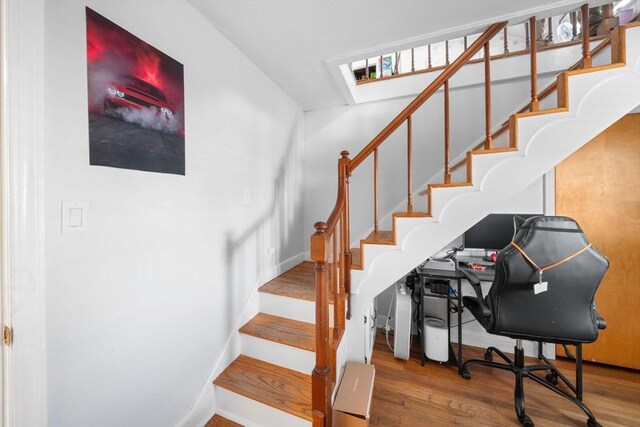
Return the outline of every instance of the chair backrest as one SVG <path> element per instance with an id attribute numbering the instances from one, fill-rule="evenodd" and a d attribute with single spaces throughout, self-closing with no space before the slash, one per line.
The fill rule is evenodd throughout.
<path id="1" fill-rule="evenodd" d="M 543 272 L 543 282 L 547 282 L 546 291 L 535 294 L 534 287 L 539 281 L 538 269 L 516 248 L 516 244 L 538 267 L 545 267 L 567 258 L 589 245 L 589 241 L 575 220 L 565 217 L 540 216 L 527 219 L 516 232 L 512 243 L 499 252 L 495 265 L 496 273 L 493 284 L 485 300 L 492 312 L 492 319 L 487 331 L 516 338 L 562 343 L 594 342 L 598 335 L 597 314 L 594 301 L 595 293 L 609 265 L 608 259 L 592 246 L 573 258 Z"/>

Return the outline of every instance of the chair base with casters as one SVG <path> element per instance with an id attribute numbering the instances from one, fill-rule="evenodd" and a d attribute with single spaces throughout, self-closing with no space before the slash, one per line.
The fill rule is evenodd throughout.
<path id="1" fill-rule="evenodd" d="M 542 353 L 540 342 L 538 350 L 538 357 L 543 363 L 531 365 L 524 365 L 524 352 L 522 346 L 522 340 L 518 339 L 514 348 L 514 360 L 510 358 L 500 350 L 494 347 L 487 348 L 484 355 L 484 360 L 478 359 L 471 359 L 466 361 L 462 367 L 465 372 L 464 379 L 472 378 L 467 368 L 472 365 L 482 365 L 513 372 L 515 376 L 515 388 L 514 392 L 515 410 L 519 422 L 528 427 L 534 426 L 534 422 L 525 412 L 524 378 L 528 378 L 565 398 L 579 407 L 587 416 L 587 426 L 592 427 L 597 427 L 601 426 L 587 406 L 582 401 L 582 349 L 581 344 L 576 345 L 576 385 L 572 384 Z M 558 378 L 571 390 L 573 394 L 568 393 L 564 390 L 558 387 Z M 494 354 L 498 355 L 505 363 L 493 362 Z M 548 373 L 543 377 L 536 374 L 546 372 Z"/>

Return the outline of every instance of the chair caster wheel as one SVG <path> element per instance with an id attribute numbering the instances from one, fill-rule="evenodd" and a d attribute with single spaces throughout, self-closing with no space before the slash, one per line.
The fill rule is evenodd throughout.
<path id="1" fill-rule="evenodd" d="M 593 419 L 588 419 L 587 422 L 587 426 L 590 427 L 602 427 L 601 424 L 596 421 L 595 418 Z"/>
<path id="2" fill-rule="evenodd" d="M 461 373 L 462 377 L 466 380 L 470 380 L 471 379 L 471 375 L 469 371 L 465 368 L 464 368 Z"/>
<path id="3" fill-rule="evenodd" d="M 484 354 L 484 360 L 487 361 L 492 361 L 493 359 L 493 352 L 490 350 L 486 350 L 486 352 Z"/>
<path id="4" fill-rule="evenodd" d="M 545 376 L 546 381 L 553 385 L 557 385 L 558 383 L 558 376 L 556 372 L 552 371 L 552 372 L 546 375 Z"/>
<path id="5" fill-rule="evenodd" d="M 534 427 L 535 425 L 534 423 L 529 416 L 525 415 L 521 417 L 518 417 L 518 419 L 523 426 L 528 427 Z"/>

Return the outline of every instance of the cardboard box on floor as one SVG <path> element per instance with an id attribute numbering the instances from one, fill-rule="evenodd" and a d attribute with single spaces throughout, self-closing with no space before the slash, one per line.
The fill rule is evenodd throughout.
<path id="1" fill-rule="evenodd" d="M 333 427 L 365 427 L 369 425 L 370 412 L 375 373 L 375 366 L 367 364 L 352 362 L 347 362 L 333 407 L 332 420 Z"/>

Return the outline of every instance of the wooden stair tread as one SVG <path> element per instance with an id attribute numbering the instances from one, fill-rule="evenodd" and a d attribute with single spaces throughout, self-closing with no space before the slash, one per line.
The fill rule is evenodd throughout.
<path id="1" fill-rule="evenodd" d="M 373 232 L 366 237 L 366 238 L 361 241 L 361 243 L 372 244 L 395 244 L 393 233 L 393 231 L 380 231 L 376 232 Z"/>
<path id="2" fill-rule="evenodd" d="M 393 214 L 394 217 L 401 218 L 423 217 L 432 217 L 431 213 L 425 212 L 397 212 Z"/>
<path id="3" fill-rule="evenodd" d="M 276 365 L 241 355 L 223 371 L 213 383 L 218 386 L 306 420 L 312 421 L 311 396 L 311 376 Z"/>
<path id="4" fill-rule="evenodd" d="M 310 261 L 306 261 L 299 264 L 260 287 L 259 292 L 267 293 L 295 298 L 311 301 L 315 301 L 315 286 L 314 263 Z"/>
<path id="5" fill-rule="evenodd" d="M 513 152 L 518 151 L 518 149 L 514 147 L 501 147 L 497 148 L 485 149 L 475 150 L 471 152 L 475 155 L 493 154 L 496 153 Z"/>
<path id="6" fill-rule="evenodd" d="M 315 352 L 315 325 L 310 323 L 302 322 L 286 318 L 271 315 L 263 313 L 259 313 L 253 318 L 240 328 L 240 333 L 257 337 L 263 339 L 309 351 Z"/>
<path id="7" fill-rule="evenodd" d="M 429 184 L 427 188 L 419 192 L 418 194 L 422 196 L 425 195 L 429 194 L 429 190 L 436 188 L 448 188 L 467 187 L 472 186 L 474 185 L 470 182 L 458 182 L 454 183 L 447 183 L 433 184 Z M 431 213 L 429 212 L 428 216 L 431 216 Z M 430 204 L 431 200 L 429 200 Z"/>
<path id="8" fill-rule="evenodd" d="M 206 423 L 204 427 L 243 427 L 242 425 L 229 420 L 220 416 L 216 414 Z"/>
<path id="9" fill-rule="evenodd" d="M 447 188 L 466 187 L 474 185 L 470 182 L 457 182 L 455 183 L 449 183 L 431 184 L 430 183 L 428 187 L 433 188 Z"/>

